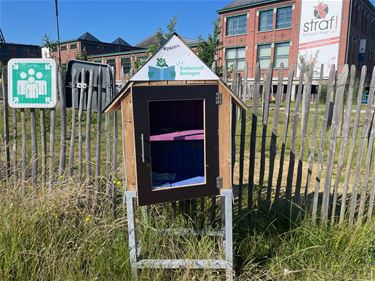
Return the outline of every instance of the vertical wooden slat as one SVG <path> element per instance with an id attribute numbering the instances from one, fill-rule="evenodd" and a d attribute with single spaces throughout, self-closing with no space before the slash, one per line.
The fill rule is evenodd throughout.
<path id="1" fill-rule="evenodd" d="M 71 135 L 70 140 L 69 161 L 69 176 L 73 176 L 74 159 L 75 147 L 75 141 L 76 121 L 76 96 L 78 99 L 77 90 L 77 86 L 78 78 L 79 74 L 77 73 L 75 67 L 72 72 L 72 95 L 71 93 L 72 98 L 71 119 Z M 81 77 L 83 76 L 82 74 Z"/>
<path id="2" fill-rule="evenodd" d="M 41 177 L 42 187 L 45 187 L 46 179 L 46 164 L 47 158 L 46 160 L 47 155 L 46 142 L 46 138 L 45 119 L 45 109 L 40 109 L 40 115 L 41 143 Z"/>
<path id="3" fill-rule="evenodd" d="M 54 176 L 54 156 L 55 142 L 54 137 L 55 139 L 55 119 L 56 111 L 53 107 L 50 112 L 50 143 L 49 152 L 50 150 L 49 157 L 49 188 L 52 189 L 53 180 Z"/>
<path id="4" fill-rule="evenodd" d="M 114 112 L 113 117 L 113 136 L 112 167 L 113 171 L 112 174 L 112 178 L 117 179 L 117 175 L 116 177 L 118 166 L 117 160 L 118 138 L 118 116 L 117 112 Z M 116 183 L 112 181 L 112 189 L 111 194 L 112 198 L 112 209 L 113 217 L 116 217 L 117 201 L 117 187 Z M 116 91 L 115 70 L 112 66 L 111 70 L 111 78 L 112 76 L 111 83 L 111 89 L 113 93 L 113 96 L 116 96 Z M 124 169 L 124 178 L 126 178 L 125 166 Z M 123 185 L 125 183 L 125 179 L 124 181 Z M 123 141 L 125 141 L 124 138 Z"/>
<path id="5" fill-rule="evenodd" d="M 297 98 L 295 102 L 295 105 L 292 117 L 293 117 L 292 122 L 292 130 L 291 141 L 289 161 L 286 188 L 286 193 L 285 195 L 287 203 L 286 206 L 288 212 L 292 197 L 292 188 L 294 171 L 295 161 L 295 146 L 297 134 L 297 130 L 299 115 L 299 109 L 301 102 L 302 98 L 302 94 L 303 84 L 305 72 L 305 66 L 303 63 L 300 70 L 300 75 L 298 85 Z"/>
<path id="6" fill-rule="evenodd" d="M 15 189 L 17 187 L 18 175 L 18 169 L 17 164 L 18 166 L 17 159 L 17 117 L 17 113 L 16 109 L 13 109 L 13 145 L 12 149 L 13 171 L 12 170 L 13 178 L 13 184 Z"/>
<path id="7" fill-rule="evenodd" d="M 24 187 L 26 179 L 26 126 L 25 109 L 21 109 L 21 153 L 22 167 L 21 176 L 22 182 L 22 186 Z"/>
<path id="8" fill-rule="evenodd" d="M 35 109 L 31 108 L 33 109 L 30 109 L 30 119 L 31 125 L 30 123 L 31 135 L 31 147 L 32 175 L 32 184 L 33 188 L 35 188 L 36 180 L 37 180 L 38 162 L 37 142 L 37 131 L 36 122 Z"/>
<path id="9" fill-rule="evenodd" d="M 61 136 L 60 137 L 60 148 L 59 169 L 59 175 L 63 174 L 65 170 L 66 152 L 66 141 L 67 137 L 66 114 L 66 102 L 65 98 L 66 98 L 65 92 L 64 81 L 61 68 L 59 68 L 58 75 L 58 86 L 60 101 L 61 126 L 60 131 Z"/>
<path id="10" fill-rule="evenodd" d="M 317 163 L 318 161 L 317 173 L 314 188 L 314 192 L 312 212 L 312 218 L 314 222 L 316 221 L 318 205 L 319 197 L 319 191 L 322 172 L 323 165 L 324 147 L 328 124 L 329 114 L 329 110 L 331 107 L 331 97 L 333 93 L 334 89 L 335 81 L 335 65 L 332 65 L 330 71 L 327 90 L 325 107 L 323 120 L 322 125 L 319 145 Z"/>
<path id="11" fill-rule="evenodd" d="M 107 199 L 110 199 L 110 187 L 112 186 L 111 179 L 111 170 L 110 172 L 111 166 L 111 141 L 110 136 L 111 138 L 110 125 L 110 113 L 106 112 L 105 115 L 105 133 L 106 139 L 105 137 L 106 145 L 106 160 L 105 164 L 106 170 L 105 168 L 106 174 L 105 172 L 106 178 L 106 193 Z M 107 86 L 106 89 L 106 101 L 107 105 L 109 103 L 111 99 L 112 89 L 111 77 L 109 68 L 108 67 L 105 75 L 106 75 Z M 123 70 L 121 73 L 121 77 L 123 77 Z M 113 97 L 116 95 L 112 95 Z"/>
<path id="12" fill-rule="evenodd" d="M 357 201 L 358 187 L 361 175 L 361 171 L 363 159 L 364 149 L 365 151 L 365 145 L 371 126 L 371 120 L 373 116 L 373 104 L 375 88 L 375 68 L 374 66 L 372 77 L 369 94 L 368 98 L 368 102 L 365 119 L 364 128 L 362 132 L 361 140 L 357 155 L 356 170 L 354 178 L 353 189 L 351 198 L 350 202 L 349 225 L 353 224 L 354 218 L 355 213 L 357 205 Z"/>
<path id="13" fill-rule="evenodd" d="M 287 136 L 289 124 L 291 94 L 293 86 L 294 69 L 293 65 L 289 73 L 287 89 L 286 97 L 285 102 L 284 119 L 283 124 L 283 128 L 282 143 L 280 155 L 279 168 L 276 187 L 274 203 L 278 202 L 280 196 L 282 179 L 283 175 L 284 167 L 284 161 L 286 146 Z"/>
<path id="14" fill-rule="evenodd" d="M 91 120 L 92 102 L 93 96 L 94 78 L 94 74 L 93 70 L 89 70 L 89 82 L 87 103 L 86 110 L 86 122 L 85 145 L 86 149 L 85 151 L 86 173 L 86 177 L 89 182 L 91 175 Z M 97 98 L 98 105 L 101 104 L 101 67 L 99 67 L 99 71 L 97 81 L 97 94 L 98 100 Z M 97 130 L 96 135 L 101 134 L 101 132 Z M 100 107 L 98 107 L 98 111 L 100 115 Z"/>
<path id="15" fill-rule="evenodd" d="M 357 101 L 356 107 L 355 118 L 353 125 L 353 129 L 351 137 L 352 141 L 350 147 L 347 163 L 345 171 L 345 178 L 341 202 L 340 214 L 339 223 L 343 223 L 346 211 L 347 197 L 352 165 L 358 132 L 359 126 L 361 106 L 362 106 L 362 99 L 364 87 L 365 82 L 367 73 L 367 67 L 363 66 L 361 71 L 361 75 L 358 92 Z"/>
<path id="16" fill-rule="evenodd" d="M 360 225 L 362 224 L 363 216 L 365 209 L 365 205 L 367 198 L 367 194 L 368 188 L 370 184 L 369 180 L 370 178 L 370 171 L 373 160 L 374 160 L 373 155 L 373 147 L 375 135 L 375 117 L 373 113 L 372 120 L 371 131 L 370 136 L 368 142 L 366 159 L 365 166 L 365 173 L 362 185 L 362 188 L 360 197 L 360 201 L 358 209 L 357 224 Z"/>
<path id="17" fill-rule="evenodd" d="M 82 122 L 83 106 L 84 96 L 85 90 L 83 85 L 85 85 L 86 84 L 85 77 L 86 76 L 84 67 L 83 69 L 82 67 L 81 74 L 81 84 L 82 86 L 80 90 L 79 105 L 78 116 L 77 120 L 78 124 L 78 177 L 81 181 L 82 177 L 82 173 L 83 157 L 82 144 L 83 146 L 82 131 Z"/>
<path id="18" fill-rule="evenodd" d="M 273 181 L 274 168 L 275 160 L 277 152 L 277 137 L 278 133 L 279 117 L 281 97 L 283 94 L 283 78 L 284 66 L 282 62 L 279 69 L 278 82 L 275 104 L 272 133 L 270 144 L 270 153 L 268 182 L 266 200 L 266 205 L 268 209 L 271 204 L 271 200 Z"/>
<path id="19" fill-rule="evenodd" d="M 314 66 L 310 65 L 308 70 L 308 74 L 306 78 L 306 82 L 303 93 L 303 97 L 304 104 L 302 105 L 303 109 L 302 120 L 301 119 L 302 127 L 301 139 L 300 150 L 298 159 L 297 172 L 295 192 L 295 203 L 300 206 L 301 202 L 301 195 L 300 197 L 301 190 L 302 178 L 303 160 L 305 148 L 307 131 L 308 126 L 310 109 L 311 98 L 312 78 L 313 80 Z"/>
<path id="20" fill-rule="evenodd" d="M 9 121 L 9 114 L 8 97 L 7 76 L 7 72 L 5 67 L 2 72 L 2 79 L 3 83 L 2 84 L 2 88 L 4 100 L 3 104 L 4 106 L 4 114 L 3 118 L 4 126 L 5 149 L 6 170 L 6 181 L 8 181 L 10 176 L 11 169 L 10 165 L 10 142 Z"/>
<path id="21" fill-rule="evenodd" d="M 324 69 L 324 65 L 323 64 L 321 65 L 319 83 L 318 87 L 318 91 L 315 99 L 314 116 L 312 132 L 311 139 L 311 147 L 308 159 L 308 167 L 306 180 L 304 201 L 303 203 L 306 207 L 308 204 L 308 196 L 309 192 L 312 173 L 314 161 L 316 145 L 316 141 L 317 129 L 319 113 L 319 106 L 320 102 L 319 102 L 322 90 L 323 76 Z"/>
<path id="22" fill-rule="evenodd" d="M 102 71 L 101 67 L 99 67 L 98 80 L 98 84 L 97 99 L 98 103 L 96 131 L 96 162 L 95 177 L 95 181 L 96 203 L 98 203 L 99 187 L 100 183 L 101 169 L 101 127 L 102 125 L 101 116 L 102 98 Z M 92 75 L 90 71 L 90 76 Z"/>
<path id="23" fill-rule="evenodd" d="M 367 223 L 371 222 L 372 218 L 373 208 L 374 208 L 375 194 L 375 164 L 374 166 L 373 173 L 371 183 L 371 188 L 369 201 L 368 205 L 367 218 Z"/>
<path id="24" fill-rule="evenodd" d="M 261 146 L 260 173 L 259 178 L 258 201 L 258 208 L 262 202 L 262 194 L 264 182 L 265 165 L 266 155 L 265 155 L 267 135 L 268 118 L 269 112 L 269 105 L 272 83 L 272 79 L 273 75 L 272 64 L 270 64 L 268 70 L 267 77 L 263 89 L 263 104 L 262 127 L 262 135 Z"/>
<path id="25" fill-rule="evenodd" d="M 246 137 L 245 139 L 246 129 L 246 111 L 242 109 L 241 112 L 241 122 L 240 143 L 240 149 L 239 154 L 240 152 L 239 163 L 239 187 L 238 208 L 238 212 L 240 212 L 242 208 L 242 201 L 243 189 L 244 169 L 244 161 L 245 143 Z"/>
<path id="26" fill-rule="evenodd" d="M 335 152 L 336 152 L 336 138 L 337 138 L 343 101 L 344 101 L 344 93 L 347 81 L 348 73 L 349 72 L 348 65 L 345 65 L 343 70 L 340 75 L 338 85 L 337 84 L 336 96 L 334 104 L 334 108 L 333 115 L 331 132 L 330 141 L 327 160 L 326 175 L 324 185 L 324 189 L 322 202 L 321 215 L 321 223 L 326 225 L 328 218 L 329 207 L 329 203 L 331 188 L 331 184 L 333 168 Z"/>
<path id="27" fill-rule="evenodd" d="M 261 76 L 259 61 L 256 66 L 255 76 L 254 83 L 253 106 L 252 110 L 251 131 L 250 140 L 249 163 L 249 168 L 248 191 L 248 210 L 252 209 L 253 204 L 254 184 L 255 159 L 256 147 L 257 130 L 258 112 L 258 103 L 260 87 L 260 74 Z"/>
<path id="28" fill-rule="evenodd" d="M 334 186 L 333 191 L 333 197 L 331 217 L 331 223 L 335 223 L 336 211 L 336 207 L 338 196 L 338 189 L 340 181 L 345 158 L 345 154 L 348 141 L 349 137 L 350 122 L 352 103 L 354 87 L 356 71 L 355 65 L 351 65 L 349 86 L 346 104 L 346 109 L 344 115 L 343 127 L 339 157 L 337 167 L 336 177 Z"/>

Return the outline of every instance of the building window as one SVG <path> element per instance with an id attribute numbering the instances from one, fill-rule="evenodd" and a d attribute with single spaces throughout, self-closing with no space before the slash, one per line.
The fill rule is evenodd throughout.
<path id="1" fill-rule="evenodd" d="M 67 46 L 65 45 L 61 45 L 60 50 L 63 51 L 67 50 Z"/>
<path id="2" fill-rule="evenodd" d="M 227 17 L 226 20 L 226 35 L 229 36 L 235 35 L 246 34 L 246 29 L 247 15 L 241 15 L 239 16 Z"/>
<path id="3" fill-rule="evenodd" d="M 122 68 L 123 70 L 123 74 L 128 74 L 130 73 L 131 65 L 131 59 L 129 58 L 122 58 L 121 61 Z"/>
<path id="4" fill-rule="evenodd" d="M 107 64 L 113 67 L 115 72 L 116 72 L 116 66 L 115 59 L 108 59 L 106 62 Z"/>
<path id="5" fill-rule="evenodd" d="M 97 59 L 97 60 L 92 61 L 96 63 L 101 63 L 102 62 L 101 59 Z"/>
<path id="6" fill-rule="evenodd" d="M 276 28 L 278 29 L 285 28 L 289 28 L 291 27 L 292 19 L 292 7 L 290 6 L 288 7 L 279 8 L 277 9 L 276 24 Z"/>
<path id="7" fill-rule="evenodd" d="M 289 59 L 289 51 L 290 43 L 288 42 L 284 43 L 279 43 L 275 44 L 274 57 L 274 67 L 279 68 L 282 62 L 284 64 L 284 68 L 286 68 L 288 67 Z"/>
<path id="8" fill-rule="evenodd" d="M 259 14 L 259 31 L 268 31 L 272 30 L 273 26 L 273 10 L 268 10 L 264 11 L 260 11 Z"/>
<path id="9" fill-rule="evenodd" d="M 226 66 L 228 71 L 233 70 L 234 70 L 234 66 L 237 62 L 237 71 L 244 71 L 245 69 L 245 47 L 240 47 L 242 48 L 231 48 L 226 50 Z"/>
<path id="10" fill-rule="evenodd" d="M 70 47 L 70 49 L 77 49 L 77 44 L 71 44 Z"/>
<path id="11" fill-rule="evenodd" d="M 264 45 L 258 45 L 257 50 L 257 60 L 260 64 L 260 68 L 262 69 L 266 69 L 269 67 L 271 60 L 271 44 L 266 44 Z"/>

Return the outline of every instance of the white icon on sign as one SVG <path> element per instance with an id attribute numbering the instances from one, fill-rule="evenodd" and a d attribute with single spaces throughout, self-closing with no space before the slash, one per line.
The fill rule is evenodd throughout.
<path id="1" fill-rule="evenodd" d="M 47 85 L 46 81 L 42 80 L 36 80 L 34 76 L 35 75 L 37 79 L 42 79 L 44 75 L 40 72 L 35 73 L 35 69 L 31 68 L 26 72 L 21 72 L 20 77 L 21 79 L 25 79 L 26 80 L 21 80 L 17 82 L 17 91 L 19 95 L 25 95 L 27 99 L 28 98 L 37 98 L 42 95 L 46 95 L 47 93 Z"/>

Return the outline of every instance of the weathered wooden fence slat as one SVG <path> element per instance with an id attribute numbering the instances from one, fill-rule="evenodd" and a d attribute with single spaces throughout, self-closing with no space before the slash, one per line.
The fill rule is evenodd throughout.
<path id="1" fill-rule="evenodd" d="M 16 109 L 14 109 L 12 110 L 13 114 L 13 142 L 12 151 L 13 165 L 12 163 L 13 169 L 12 173 L 13 175 L 13 185 L 15 189 L 17 186 L 18 176 L 17 157 L 17 113 Z"/>
<path id="2" fill-rule="evenodd" d="M 4 125 L 4 129 L 5 149 L 6 171 L 5 176 L 6 174 L 6 181 L 8 181 L 11 172 L 10 169 L 10 142 L 9 121 L 9 109 L 7 101 L 8 99 L 7 79 L 5 75 L 6 71 L 5 68 L 2 72 L 2 81 L 3 81 L 2 85 L 2 89 L 4 100 L 4 104 L 3 102 L 4 107 L 3 112 L 4 116 L 3 117 Z"/>
<path id="3" fill-rule="evenodd" d="M 334 160 L 336 149 L 336 140 L 338 133 L 341 112 L 344 99 L 344 93 L 347 81 L 348 73 L 348 65 L 345 65 L 343 70 L 340 75 L 339 80 L 336 92 L 336 98 L 334 103 L 333 120 L 331 131 L 330 142 L 328 153 L 327 165 L 326 170 L 326 176 L 325 180 L 323 197 L 322 201 L 321 216 L 321 223 L 326 224 L 328 219 L 329 205 L 331 186 L 332 175 Z"/>
<path id="4" fill-rule="evenodd" d="M 82 127 L 82 126 L 83 104 L 85 91 L 86 83 L 85 77 L 86 75 L 85 70 L 86 69 L 82 68 L 81 73 L 81 84 L 79 100 L 78 119 L 77 118 L 78 126 L 78 177 L 81 181 L 82 177 L 83 156 L 83 150 L 82 145 L 83 147 Z"/>
<path id="5" fill-rule="evenodd" d="M 278 133 L 279 117 L 281 97 L 283 93 L 283 78 L 284 66 L 282 62 L 279 70 L 278 82 L 276 94 L 275 105 L 273 120 L 272 134 L 270 144 L 270 149 L 269 170 L 268 181 L 266 199 L 266 207 L 270 209 L 273 181 L 273 179 L 275 160 L 277 152 L 277 137 Z"/>
<path id="6" fill-rule="evenodd" d="M 352 103 L 354 88 L 356 69 L 354 65 L 350 68 L 350 76 L 349 87 L 348 91 L 346 109 L 344 115 L 343 128 L 339 156 L 335 181 L 333 189 L 333 197 L 331 217 L 331 223 L 335 222 L 336 213 L 336 209 L 338 194 L 338 189 L 341 177 L 342 170 L 344 163 L 345 157 L 345 153 L 347 145 L 349 138 L 350 120 L 352 105 Z M 355 139 L 353 139 L 353 143 L 355 143 Z"/>
<path id="7" fill-rule="evenodd" d="M 98 84 L 97 99 L 98 103 L 96 131 L 96 154 L 95 159 L 96 157 L 95 182 L 95 191 L 96 203 L 98 203 L 100 181 L 101 171 L 100 166 L 101 168 L 101 136 L 102 136 L 101 132 L 102 126 L 101 113 L 100 109 L 102 106 L 102 77 L 103 75 L 101 67 L 99 68 L 98 79 Z M 89 123 L 87 127 L 89 128 Z"/>
<path id="8" fill-rule="evenodd" d="M 324 66 L 322 63 L 320 70 L 320 75 L 317 96 L 316 94 L 315 100 L 314 115 L 312 133 L 311 138 L 311 142 L 310 153 L 308 159 L 308 166 L 306 180 L 305 191 L 305 195 L 303 204 L 306 208 L 308 205 L 308 198 L 310 187 L 313 168 L 314 163 L 314 159 L 316 147 L 317 131 L 318 124 L 319 110 L 320 98 L 322 90 L 323 76 L 324 70 Z"/>
<path id="9" fill-rule="evenodd" d="M 261 74 L 260 69 L 260 65 L 261 64 L 257 63 L 256 67 L 254 83 L 253 102 L 252 114 L 251 125 L 250 141 L 249 158 L 249 162 L 248 185 L 248 209 L 252 209 L 253 204 L 254 184 L 255 161 L 256 145 L 257 126 L 258 114 L 258 104 L 260 88 L 260 78 Z"/>
<path id="10" fill-rule="evenodd" d="M 42 187 L 45 187 L 46 181 L 46 176 L 47 150 L 46 136 L 45 119 L 45 109 L 40 109 L 40 127 L 41 133 L 40 131 L 41 137 L 41 179 Z"/>
<path id="11" fill-rule="evenodd" d="M 292 122 L 292 131 L 290 149 L 289 162 L 287 178 L 285 198 L 286 198 L 286 212 L 288 213 L 291 205 L 292 197 L 292 190 L 293 180 L 295 161 L 296 151 L 295 153 L 296 147 L 297 129 L 299 117 L 299 109 L 302 99 L 302 93 L 304 77 L 306 69 L 304 63 L 301 67 L 297 94 L 297 98 L 295 102 L 295 105 L 292 117 L 293 117 Z"/>
<path id="12" fill-rule="evenodd" d="M 359 182 L 361 177 L 361 171 L 366 141 L 370 130 L 372 117 L 373 117 L 373 103 L 375 88 L 375 68 L 374 66 L 372 77 L 369 94 L 368 98 L 368 102 L 365 119 L 364 128 L 362 134 L 357 156 L 356 169 L 350 203 L 349 224 L 352 225 L 353 223 L 357 205 L 357 198 Z"/>
<path id="13" fill-rule="evenodd" d="M 358 132 L 360 119 L 360 113 L 361 109 L 363 92 L 367 71 L 367 67 L 363 65 L 361 72 L 361 76 L 360 80 L 358 93 L 357 100 L 355 115 L 355 119 L 353 125 L 353 129 L 351 137 L 352 142 L 351 142 L 345 173 L 345 177 L 343 191 L 341 201 L 339 223 L 342 223 L 344 221 L 345 213 L 346 213 L 347 197 L 352 165 Z"/>
<path id="14" fill-rule="evenodd" d="M 61 175 L 65 172 L 66 154 L 66 143 L 67 135 L 66 114 L 66 101 L 65 88 L 64 81 L 61 68 L 59 68 L 58 71 L 58 90 L 60 102 L 61 125 L 60 132 L 60 148 L 59 169 L 59 175 Z"/>
<path id="15" fill-rule="evenodd" d="M 26 124 L 25 109 L 21 109 L 21 152 L 22 168 L 21 175 L 22 183 L 22 187 L 24 187 L 26 179 L 26 136 Z"/>
<path id="16" fill-rule="evenodd" d="M 319 146 L 317 160 L 317 173 L 315 181 L 314 190 L 313 200 L 312 213 L 312 218 L 315 223 L 317 216 L 318 205 L 319 199 L 319 191 L 322 173 L 323 166 L 324 146 L 326 139 L 325 139 L 327 131 L 329 119 L 329 111 L 331 107 L 331 97 L 333 94 L 335 82 L 335 77 L 336 73 L 334 64 L 332 65 L 330 71 L 327 90 L 325 107 L 324 110 L 324 116 L 323 118 L 321 132 Z"/>
<path id="17" fill-rule="evenodd" d="M 38 158 L 37 139 L 37 129 L 36 122 L 35 109 L 31 108 L 33 109 L 30 109 L 30 122 L 31 142 L 31 149 L 32 173 L 32 186 L 35 187 L 36 182 L 37 178 L 38 166 Z"/>
<path id="18" fill-rule="evenodd" d="M 289 73 L 287 89 L 285 101 L 284 119 L 283 124 L 282 144 L 281 148 L 279 165 L 279 169 L 277 179 L 274 203 L 277 203 L 280 197 L 281 187 L 283 174 L 284 162 L 285 152 L 286 148 L 287 136 L 289 124 L 290 110 L 291 94 L 293 85 L 294 67 L 293 65 Z"/>
<path id="19" fill-rule="evenodd" d="M 311 92 L 313 75 L 314 71 L 313 67 L 309 67 L 306 78 L 306 82 L 303 91 L 303 100 L 304 102 L 302 106 L 303 110 L 302 111 L 302 117 L 301 121 L 302 125 L 301 141 L 300 150 L 298 158 L 297 173 L 295 192 L 295 200 L 294 200 L 297 205 L 301 205 L 301 191 L 302 177 L 303 161 L 306 142 L 307 129 L 308 125 L 310 109 L 311 99 Z"/>
<path id="20" fill-rule="evenodd" d="M 53 107 L 50 112 L 50 138 L 49 143 L 50 141 L 49 152 L 49 179 L 48 181 L 49 185 L 49 189 L 52 189 L 52 186 L 54 178 L 54 162 L 55 138 L 55 121 L 56 111 Z"/>
<path id="21" fill-rule="evenodd" d="M 89 83 L 87 100 L 86 113 L 86 122 L 85 145 L 85 155 L 86 173 L 86 177 L 89 183 L 89 180 L 91 176 L 91 123 L 92 105 L 92 101 L 94 93 L 94 85 L 97 86 L 97 91 L 96 93 L 98 98 L 98 104 L 101 99 L 101 97 L 99 100 L 99 96 L 101 95 L 101 68 L 99 68 L 98 78 L 94 80 L 94 73 L 91 69 L 89 72 Z M 101 132 L 95 132 L 98 134 Z"/>
<path id="22" fill-rule="evenodd" d="M 270 98 L 272 90 L 272 81 L 273 73 L 272 64 L 270 64 L 268 70 L 263 89 L 263 103 L 262 126 L 262 137 L 261 144 L 260 167 L 259 181 L 258 194 L 258 207 L 260 207 L 262 203 L 262 194 L 264 182 L 264 178 L 266 162 L 266 157 L 265 153 L 266 148 L 267 132 L 268 123 L 269 107 Z"/>

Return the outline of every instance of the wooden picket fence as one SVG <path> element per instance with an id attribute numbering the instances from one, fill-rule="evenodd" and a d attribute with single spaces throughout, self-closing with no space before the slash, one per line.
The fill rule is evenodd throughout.
<path id="1" fill-rule="evenodd" d="M 282 65 L 276 80 L 272 76 L 273 70 L 270 66 L 263 76 L 258 64 L 253 82 L 243 78 L 248 74 L 232 73 L 231 88 L 250 106 L 247 112 L 234 108 L 232 117 L 233 157 L 233 177 L 235 196 L 235 209 L 239 212 L 261 209 L 266 211 L 303 212 L 322 224 L 348 222 L 352 224 L 371 219 L 375 196 L 375 172 L 374 154 L 375 121 L 374 114 L 375 70 L 369 83 L 367 67 L 363 66 L 358 76 L 356 66 L 345 66 L 339 74 L 332 65 L 328 81 L 321 76 L 317 81 L 313 79 L 313 69 L 309 66 L 301 66 L 297 80 L 294 67 L 290 67 L 288 80 L 284 79 Z M 56 109 L 44 110 L 10 109 L 4 101 L 2 107 L 4 134 L 0 137 L 1 151 L 0 176 L 8 187 L 21 188 L 53 188 L 56 183 L 73 179 L 93 192 L 95 201 L 100 201 L 100 195 L 109 200 L 115 210 L 124 176 L 122 160 L 121 141 L 117 113 L 94 113 L 89 110 L 85 112 L 71 108 L 67 109 L 64 102 L 65 89 L 62 75 L 59 71 L 58 84 L 60 101 Z M 215 220 L 216 198 L 209 200 L 200 200 L 201 211 L 210 212 Z M 367 103 L 362 103 L 362 96 L 370 84 Z M 317 92 L 312 94 L 313 82 L 317 82 Z M 292 96 L 294 84 L 298 85 L 296 95 Z M 6 87 L 5 77 L 3 77 L 3 93 Z M 225 71 L 224 81 L 229 75 Z M 192 209 L 185 208 L 185 213 Z"/>
<path id="2" fill-rule="evenodd" d="M 66 90 L 63 76 L 61 71 L 58 72 L 58 89 L 59 101 L 57 107 L 53 109 L 12 109 L 7 106 L 7 78 L 3 70 L 2 81 L 2 89 L 3 95 L 2 104 L 3 126 L 4 132 L 0 139 L 1 148 L 0 153 L 0 177 L 8 187 L 22 190 L 29 189 L 46 188 L 51 189 L 58 185 L 71 185 L 79 187 L 85 187 L 92 203 L 97 204 L 104 199 L 107 205 L 112 206 L 114 213 L 118 202 L 118 191 L 121 187 L 121 167 L 122 157 L 117 156 L 123 152 L 119 140 L 119 129 L 118 112 L 112 113 L 93 112 L 90 108 L 84 111 L 82 101 L 84 96 L 89 97 L 96 95 L 101 96 L 101 86 L 80 88 L 80 104 L 76 107 L 66 108 L 65 99 Z M 85 83 L 85 77 L 90 77 L 90 82 L 94 73 L 82 70 L 79 82 Z"/>

